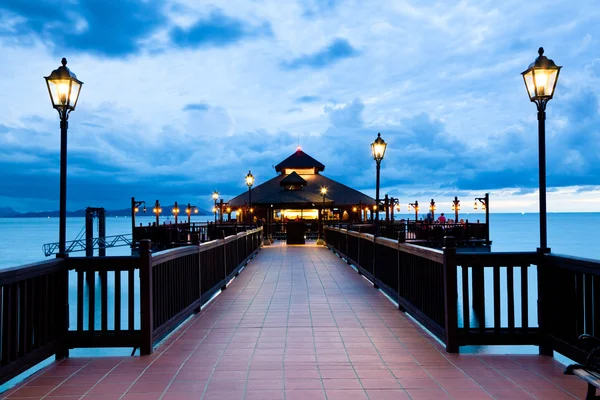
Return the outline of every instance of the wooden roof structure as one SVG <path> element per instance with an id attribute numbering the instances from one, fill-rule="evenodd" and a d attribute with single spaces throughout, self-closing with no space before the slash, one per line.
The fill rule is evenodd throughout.
<path id="1" fill-rule="evenodd" d="M 323 205 L 323 197 L 321 193 L 321 188 L 326 188 L 325 203 L 327 207 L 352 207 L 360 204 L 364 206 L 376 204 L 374 199 L 354 189 L 318 173 L 324 170 L 324 165 L 299 149 L 295 153 L 278 164 L 275 168 L 279 175 L 263 183 L 252 188 L 252 205 L 259 207 L 290 208 L 315 208 Z M 232 208 L 247 206 L 249 197 L 248 191 L 246 191 L 227 202 Z M 294 170 L 305 171 L 314 168 L 314 173 L 298 173 Z"/>

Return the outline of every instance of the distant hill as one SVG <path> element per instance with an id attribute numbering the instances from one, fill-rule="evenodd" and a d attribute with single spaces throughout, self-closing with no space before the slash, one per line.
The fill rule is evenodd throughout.
<path id="1" fill-rule="evenodd" d="M 0 207 L 0 218 L 36 218 L 59 217 L 59 211 L 26 212 L 24 213 L 18 212 L 9 207 Z M 122 217 L 131 216 L 131 209 L 114 210 L 106 210 L 106 216 L 111 217 L 115 216 Z M 67 217 L 85 217 L 85 209 L 73 211 L 67 211 Z M 164 212 L 160 215 L 170 215 L 174 205 L 168 206 L 161 206 Z M 145 214 L 141 211 L 136 215 L 152 215 L 152 208 L 148 208 Z M 198 214 L 193 215 L 213 215 L 209 212 L 201 209 L 200 208 Z M 179 206 L 180 211 L 180 215 L 185 215 L 185 206 Z"/>

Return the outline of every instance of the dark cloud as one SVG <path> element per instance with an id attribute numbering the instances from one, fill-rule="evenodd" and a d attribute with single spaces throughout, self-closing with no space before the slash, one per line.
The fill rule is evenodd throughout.
<path id="1" fill-rule="evenodd" d="M 302 104 L 305 103 L 313 103 L 318 101 L 322 99 L 318 96 L 310 95 L 304 95 L 306 96 L 302 96 L 295 99 L 295 102 L 298 103 Z"/>
<path id="2" fill-rule="evenodd" d="M 150 0 L 146 1 L 134 0 L 107 1 L 101 0 L 82 0 L 76 3 L 57 0 L 5 0 L 0 3 L 0 13 L 19 16 L 23 20 L 15 25 L 16 34 L 27 42 L 33 34 L 46 43 L 51 43 L 58 52 L 74 50 L 92 53 L 108 57 L 119 57 L 139 52 L 139 40 L 147 37 L 166 21 L 159 0 Z M 15 39 L 15 32 L 4 32 L 0 34 Z"/>
<path id="3" fill-rule="evenodd" d="M 281 67 L 287 70 L 294 70 L 304 68 L 321 69 L 336 63 L 344 59 L 350 58 L 358 56 L 361 53 L 351 45 L 346 39 L 338 38 L 324 48 L 317 51 L 311 54 L 306 54 L 293 59 L 281 62 Z"/>
<path id="4" fill-rule="evenodd" d="M 187 104 L 183 107 L 183 111 L 205 111 L 209 109 L 209 107 L 207 104 L 203 103 L 189 103 L 191 104 Z"/>
<path id="5" fill-rule="evenodd" d="M 210 46 L 227 46 L 241 41 L 246 38 L 267 37 L 272 36 L 273 34 L 270 24 L 266 22 L 260 25 L 256 26 L 235 18 L 230 17 L 224 14 L 219 10 L 214 10 L 207 16 L 200 19 L 193 25 L 189 28 L 184 29 L 179 27 L 173 29 L 170 33 L 170 37 L 173 44 L 179 47 L 186 48 L 196 48 Z"/>

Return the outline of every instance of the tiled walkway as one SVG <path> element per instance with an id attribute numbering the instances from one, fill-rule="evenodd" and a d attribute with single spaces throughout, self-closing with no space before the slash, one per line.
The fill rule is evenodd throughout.
<path id="1" fill-rule="evenodd" d="M 417 399 L 563 399 L 584 398 L 586 385 L 581 380 L 561 374 L 563 367 L 551 358 L 536 356 L 492 356 L 450 355 L 352 269 L 324 247 L 275 245 L 265 248 L 215 301 L 160 345 L 151 357 L 68 359 L 39 372 L 22 386 L 0 396 L 10 398 L 81 399 L 219 399 L 286 399 L 290 400 Z"/>

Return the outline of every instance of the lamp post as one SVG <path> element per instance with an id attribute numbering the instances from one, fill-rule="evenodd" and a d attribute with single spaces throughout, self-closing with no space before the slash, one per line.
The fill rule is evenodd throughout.
<path id="1" fill-rule="evenodd" d="M 547 237 L 546 205 L 546 175 L 545 132 L 546 106 L 548 101 L 552 99 L 558 79 L 561 67 L 556 65 L 552 60 L 543 55 L 544 50 L 541 46 L 538 51 L 539 56 L 531 63 L 526 71 L 522 72 L 523 77 L 530 100 L 536 104 L 538 113 L 539 165 L 539 198 L 540 220 L 540 250 L 543 252 L 548 252 Z"/>
<path id="2" fill-rule="evenodd" d="M 192 212 L 196 214 L 198 213 L 198 209 L 197 207 L 192 205 L 189 202 L 186 209 L 187 216 L 188 218 L 188 225 L 191 224 L 191 216 Z"/>
<path id="3" fill-rule="evenodd" d="M 318 224 L 318 234 L 317 245 L 322 245 L 325 243 L 322 239 L 322 234 L 321 232 L 323 228 L 323 224 L 322 222 L 324 209 L 325 207 L 325 200 L 327 192 L 327 188 L 323 186 L 320 190 L 320 194 L 322 195 L 322 207 L 319 213 Z"/>
<path id="4" fill-rule="evenodd" d="M 245 178 L 246 184 L 248 186 L 249 194 L 249 211 L 250 211 L 248 216 L 250 220 L 251 225 L 252 223 L 252 215 L 251 215 L 253 211 L 252 206 L 252 194 L 251 189 L 254 183 L 254 177 L 251 172 L 250 169 L 249 171 Z"/>
<path id="5" fill-rule="evenodd" d="M 66 58 L 62 58 L 61 63 L 62 65 L 52 72 L 49 76 L 45 78 L 52 105 L 58 112 L 60 120 L 61 138 L 60 161 L 60 173 L 59 240 L 59 248 L 58 257 L 66 257 L 66 190 L 67 168 L 67 141 L 68 119 L 71 112 L 75 110 L 80 92 L 83 82 L 79 81 L 74 73 L 71 72 L 66 66 L 67 62 Z"/>
<path id="6" fill-rule="evenodd" d="M 380 199 L 379 200 L 380 180 L 380 164 L 384 157 L 387 145 L 385 141 L 381 138 L 381 134 L 379 132 L 378 135 L 374 142 L 371 144 L 371 148 L 373 157 L 376 162 L 376 207 L 378 207 Z M 375 211 L 375 236 L 379 235 L 379 211 L 377 208 Z"/>
<path id="7" fill-rule="evenodd" d="M 409 203 L 408 206 L 408 210 L 409 212 L 411 208 L 413 208 L 415 212 L 415 221 L 419 220 L 418 219 L 419 206 L 418 201 L 413 202 L 415 203 Z"/>
<path id="8" fill-rule="evenodd" d="M 142 210 L 145 214 L 147 210 L 146 208 L 145 201 L 136 201 L 134 197 L 132 197 L 131 200 L 131 209 L 132 231 L 132 237 L 131 248 L 133 249 L 135 246 L 135 238 L 134 231 L 136 224 L 135 217 L 137 212 L 139 212 L 139 206 L 144 205 Z"/>
<path id="9" fill-rule="evenodd" d="M 452 203 L 452 211 L 454 211 L 455 215 L 455 223 L 458 223 L 458 218 L 460 207 L 460 202 L 456 195 Z"/>
<path id="10" fill-rule="evenodd" d="M 178 203 L 176 201 L 174 204 L 174 209 L 173 207 L 172 212 L 175 217 L 175 225 L 179 224 L 178 223 L 178 217 L 179 211 L 180 211 L 178 207 Z"/>
<path id="11" fill-rule="evenodd" d="M 400 207 L 399 200 L 398 198 L 392 198 L 394 197 L 390 198 L 390 206 L 389 204 L 390 210 L 390 219 L 392 223 L 393 223 L 395 219 L 394 214 L 395 211 L 398 212 L 400 211 Z"/>
<path id="12" fill-rule="evenodd" d="M 477 210 L 478 208 L 478 203 L 481 203 L 481 210 L 485 210 L 486 220 L 486 244 L 489 245 L 489 193 L 486 193 L 483 198 L 475 198 L 474 209 Z"/>
<path id="13" fill-rule="evenodd" d="M 153 210 L 154 213 L 156 217 L 156 226 L 159 226 L 159 216 L 162 211 L 162 209 L 160 205 L 159 200 L 156 200 Z"/>
<path id="14" fill-rule="evenodd" d="M 215 215 L 215 220 L 214 218 L 215 225 L 217 221 L 216 210 L 215 212 L 216 208 L 217 202 L 219 196 L 219 192 L 216 190 L 214 191 L 213 192 L 212 197 L 214 202 L 213 211 Z"/>
<path id="15" fill-rule="evenodd" d="M 431 215 L 432 220 L 435 220 L 435 213 L 436 207 L 434 199 L 431 199 L 430 204 L 429 211 L 430 209 Z"/>

